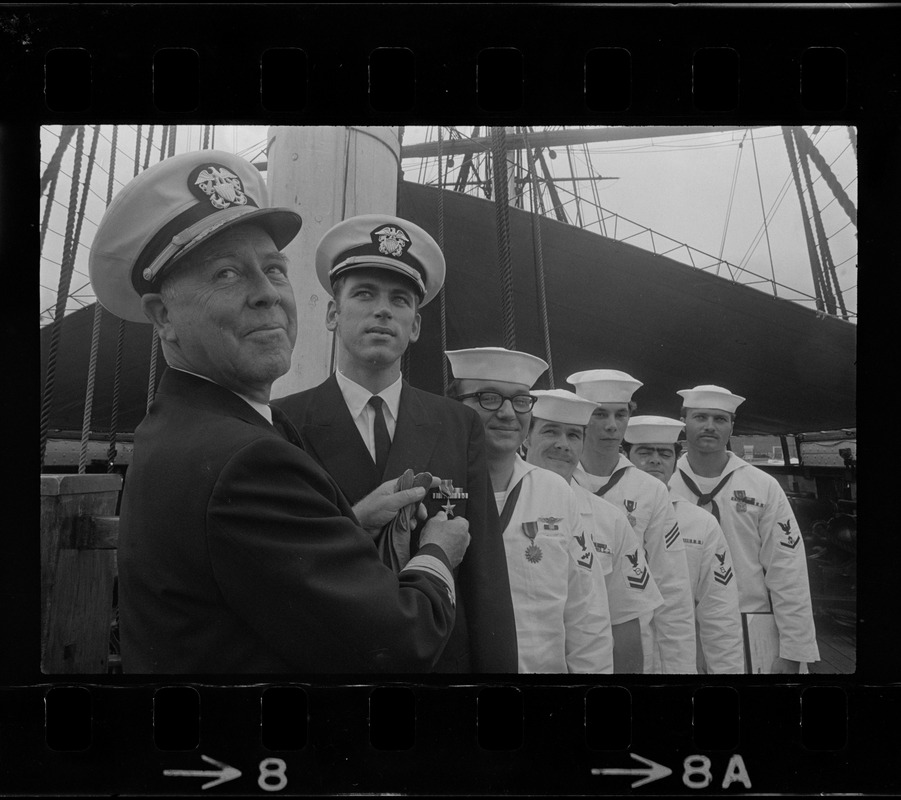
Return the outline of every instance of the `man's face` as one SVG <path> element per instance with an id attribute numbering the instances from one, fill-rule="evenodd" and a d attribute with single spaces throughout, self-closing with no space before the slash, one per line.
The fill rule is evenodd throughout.
<path id="1" fill-rule="evenodd" d="M 410 343 L 417 341 L 420 333 L 420 316 L 417 312 L 417 294 L 411 282 L 387 270 L 362 268 L 347 272 L 337 297 L 329 303 L 326 322 L 328 330 L 336 332 L 342 358 L 338 361 L 365 367 L 392 366 L 400 360 Z"/>
<path id="2" fill-rule="evenodd" d="M 618 448 L 624 436 L 630 417 L 629 403 L 602 403 L 594 411 L 590 419 L 587 431 L 587 441 L 595 447 L 604 448 Z"/>
<path id="3" fill-rule="evenodd" d="M 555 472 L 569 481 L 580 460 L 584 442 L 585 426 L 563 423 L 536 418 L 528 435 L 527 462 Z"/>
<path id="4" fill-rule="evenodd" d="M 699 452 L 708 452 L 725 451 L 733 429 L 732 414 L 718 409 L 690 408 L 686 410 L 685 425 L 686 442 L 689 447 Z"/>
<path id="5" fill-rule="evenodd" d="M 201 245 L 165 279 L 161 295 L 163 325 L 158 326 L 172 364 L 203 375 L 232 390 L 253 396 L 264 389 L 267 401 L 269 388 L 274 380 L 288 371 L 296 334 L 296 309 L 293 291 L 287 276 L 287 260 L 262 228 L 250 223 L 229 228 Z"/>
<path id="6" fill-rule="evenodd" d="M 515 452 L 524 441 L 531 417 L 531 411 L 523 414 L 515 412 L 510 401 L 506 399 L 498 410 L 492 411 L 485 410 L 480 406 L 477 398 L 473 397 L 461 401 L 476 410 L 482 420 L 486 436 L 486 447 L 489 459 L 500 456 L 507 456 Z M 530 387 L 524 384 L 501 381 L 464 379 L 459 382 L 459 391 L 460 395 L 478 392 L 494 392 L 507 397 L 530 394 Z"/>
<path id="7" fill-rule="evenodd" d="M 650 474 L 667 484 L 674 471 L 676 459 L 675 445 L 666 443 L 632 444 L 629 456 L 630 461 L 641 470 Z"/>

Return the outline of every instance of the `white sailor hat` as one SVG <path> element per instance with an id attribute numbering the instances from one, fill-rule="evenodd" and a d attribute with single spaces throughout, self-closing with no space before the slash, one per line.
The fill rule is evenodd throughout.
<path id="1" fill-rule="evenodd" d="M 630 418 L 624 437 L 626 441 L 632 444 L 667 443 L 676 443 L 685 425 L 679 420 L 661 416 L 639 415 Z"/>
<path id="2" fill-rule="evenodd" d="M 391 270 L 411 280 L 418 289 L 421 307 L 437 296 L 444 283 L 446 266 L 444 257 L 438 245 L 430 234 L 414 223 L 394 216 L 374 214 L 353 216 L 339 223 L 326 232 L 317 247 L 315 263 L 319 281 L 329 294 L 333 295 L 332 287 L 337 278 L 349 270 L 366 267 Z"/>
<path id="3" fill-rule="evenodd" d="M 593 412 L 597 407 L 595 403 L 584 399 L 572 392 L 561 389 L 535 390 L 531 392 L 538 399 L 533 408 L 533 417 L 564 424 L 587 426 Z"/>
<path id="4" fill-rule="evenodd" d="M 700 385 L 688 390 L 681 390 L 676 393 L 683 398 L 683 405 L 687 408 L 697 408 L 716 409 L 734 413 L 739 405 L 744 402 L 745 398 L 734 394 L 722 387 L 714 385 Z"/>
<path id="5" fill-rule="evenodd" d="M 149 322 L 142 311 L 140 296 L 158 290 L 161 278 L 176 262 L 212 235 L 238 223 L 253 222 L 265 229 L 279 249 L 284 248 L 301 229 L 301 216 L 289 208 L 269 208 L 264 180 L 258 169 L 243 158 L 222 151 L 204 150 L 174 156 L 149 167 L 130 181 L 110 203 L 96 231 L 89 254 L 89 273 L 92 286 L 100 303 L 113 314 L 130 321 Z"/>
<path id="6" fill-rule="evenodd" d="M 454 378 L 459 379 L 492 380 L 521 384 L 531 387 L 548 367 L 547 362 L 531 354 L 499 347 L 479 347 L 452 351 L 446 351 Z"/>
<path id="7" fill-rule="evenodd" d="M 567 378 L 567 382 L 573 385 L 578 396 L 592 401 L 596 403 L 626 403 L 630 401 L 634 392 L 644 384 L 628 374 L 617 370 L 603 369 L 596 369 L 574 373 Z"/>

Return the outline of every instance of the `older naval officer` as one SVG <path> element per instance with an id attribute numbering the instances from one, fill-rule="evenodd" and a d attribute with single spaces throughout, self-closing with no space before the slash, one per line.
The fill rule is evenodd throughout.
<path id="1" fill-rule="evenodd" d="M 135 432 L 134 457 L 123 488 L 119 550 L 120 606 L 123 670 L 141 673 L 355 673 L 429 671 L 436 663 L 453 629 L 455 584 L 452 574 L 468 544 L 467 520 L 436 517 L 423 528 L 419 553 L 399 575 L 383 565 L 369 534 L 359 524 L 336 483 L 297 445 L 296 432 L 268 406 L 271 383 L 288 369 L 296 334 L 296 307 L 281 249 L 299 233 L 302 219 L 291 209 L 267 207 L 265 185 L 254 165 L 225 152 L 203 151 L 172 157 L 140 173 L 114 199 L 99 225 L 90 253 L 90 277 L 99 302 L 124 320 L 153 323 L 168 365 L 150 410 Z"/>

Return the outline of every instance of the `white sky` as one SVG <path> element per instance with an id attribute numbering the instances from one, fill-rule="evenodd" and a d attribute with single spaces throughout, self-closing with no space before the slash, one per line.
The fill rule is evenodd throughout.
<path id="1" fill-rule="evenodd" d="M 779 296 L 801 301 L 807 308 L 815 305 L 801 295 L 813 296 L 811 271 L 798 200 L 780 127 L 733 131 L 711 129 L 710 133 L 590 144 L 572 149 L 574 174 L 586 176 L 588 155 L 597 174 L 618 179 L 594 182 L 605 215 L 614 212 L 620 216 L 617 239 L 637 231 L 626 219 L 709 254 L 711 258 L 694 263 L 713 264 L 722 251 L 722 258 L 793 289 L 776 288 Z M 810 172 L 846 306 L 856 322 L 857 298 L 857 231 L 813 165 Z M 106 204 L 112 126 L 102 126 L 70 294 L 68 312 L 93 301 L 87 279 L 87 249 Z M 73 163 L 71 146 L 63 161 L 42 255 L 40 300 L 42 325 L 51 319 L 56 299 Z M 823 126 L 818 132 L 805 128 L 856 207 L 857 203 L 857 167 L 846 126 Z M 265 160 L 266 126 L 222 126 L 215 129 L 214 146 L 257 161 Z M 119 126 L 114 192 L 132 177 L 137 126 Z M 432 161 L 404 160 L 405 179 L 434 183 L 437 168 Z M 179 127 L 177 152 L 202 148 L 201 126 Z M 42 128 L 42 173 L 57 144 L 59 127 Z M 407 127 L 404 132 L 404 144 L 436 139 L 436 129 Z M 557 176 L 571 175 L 565 151 L 556 147 L 557 158 L 548 162 Z M 156 129 L 150 164 L 159 159 L 160 128 Z M 652 249 L 650 236 L 644 233 L 628 241 Z M 573 183 L 560 182 L 557 187 L 563 197 L 571 197 Z M 677 246 L 656 238 L 658 253 Z M 590 184 L 578 184 L 582 197 L 591 200 Z M 684 248 L 669 255 L 690 264 Z M 583 204 L 583 218 L 594 219 L 596 212 Z M 769 247 L 763 229 L 764 212 L 768 217 Z M 89 149 L 93 128 L 87 128 L 84 147 Z M 567 203 L 567 215 L 575 217 L 575 203 Z M 765 282 L 757 287 L 772 294 L 772 286 Z M 468 136 L 472 127 L 459 126 L 459 132 Z M 46 195 L 41 199 L 40 214 L 46 209 Z M 607 221 L 608 235 L 612 235 L 613 218 Z M 752 279 L 745 274 L 739 280 L 748 284 Z"/>

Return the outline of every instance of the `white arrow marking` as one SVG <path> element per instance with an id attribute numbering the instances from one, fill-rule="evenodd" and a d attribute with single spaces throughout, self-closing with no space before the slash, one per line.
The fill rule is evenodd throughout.
<path id="1" fill-rule="evenodd" d="M 220 768 L 216 770 L 186 770 L 170 769 L 162 771 L 164 776 L 199 777 L 215 777 L 215 779 L 204 784 L 201 788 L 205 790 L 212 787 L 238 778 L 242 774 L 239 770 L 224 763 L 201 754 L 201 759 Z"/>
<path id="2" fill-rule="evenodd" d="M 659 779 L 664 778 L 672 774 L 672 770 L 662 765 L 633 753 L 632 757 L 637 760 L 644 763 L 646 767 L 634 769 L 614 768 L 593 768 L 590 772 L 594 775 L 641 775 L 646 776 L 641 779 L 634 782 L 631 786 L 634 788 Z"/>

